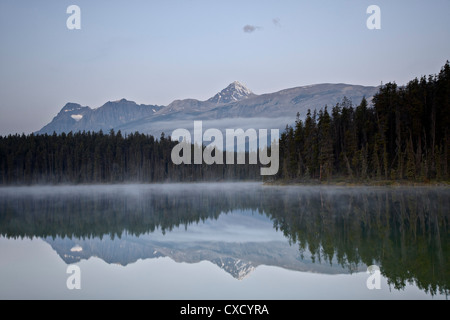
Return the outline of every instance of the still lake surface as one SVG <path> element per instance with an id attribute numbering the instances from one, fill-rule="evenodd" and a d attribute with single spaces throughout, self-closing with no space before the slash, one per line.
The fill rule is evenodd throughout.
<path id="1" fill-rule="evenodd" d="M 450 188 L 314 187 L 289 186 L 285 187 L 265 186 L 258 183 L 220 183 L 214 184 L 190 184 L 24 187 L 0 188 L 0 299 L 288 299 L 447 299 L 450 285 L 449 228 Z M 66 284 L 68 277 L 67 268 L 72 265 L 79 266 L 81 290 L 69 290 Z M 377 265 L 380 270 L 380 289 L 369 290 L 367 284 L 369 277 L 368 266 Z"/>

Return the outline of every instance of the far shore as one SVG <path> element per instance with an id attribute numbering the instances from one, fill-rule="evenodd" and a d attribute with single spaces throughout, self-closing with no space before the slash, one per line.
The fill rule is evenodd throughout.
<path id="1" fill-rule="evenodd" d="M 21 187 L 54 187 L 99 186 L 119 186 L 134 185 L 138 186 L 155 185 L 200 184 L 213 184 L 246 183 L 260 183 L 265 186 L 322 186 L 355 187 L 361 186 L 374 187 L 450 187 L 450 182 L 446 181 L 432 181 L 422 182 L 403 180 L 368 180 L 364 181 L 360 180 L 337 180 L 323 181 L 310 179 L 312 180 L 277 180 L 269 181 L 247 180 L 229 180 L 207 181 L 165 181 L 148 183 L 146 182 L 131 181 L 104 183 L 72 183 L 68 182 L 54 183 L 28 183 L 6 184 L 0 184 L 0 188 Z"/>
<path id="2" fill-rule="evenodd" d="M 350 187 L 365 186 L 388 187 L 402 187 L 400 186 L 409 187 L 450 187 L 450 182 L 446 181 L 429 181 L 423 182 L 403 180 L 366 180 L 362 181 L 356 180 L 332 180 L 328 181 L 312 180 L 306 180 L 302 181 L 294 180 L 279 180 L 275 181 L 265 181 L 263 185 L 272 186 L 337 186 Z"/>

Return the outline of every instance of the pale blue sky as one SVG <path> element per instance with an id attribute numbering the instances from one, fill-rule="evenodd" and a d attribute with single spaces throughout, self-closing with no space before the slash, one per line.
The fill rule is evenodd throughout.
<path id="1" fill-rule="evenodd" d="M 183 0 L 145 1 L 43 0 L 39 1 L 0 0 L 0 134 L 31 132 L 39 129 L 53 118 L 66 102 L 74 102 L 96 108 L 109 100 L 124 98 L 141 103 L 166 105 L 176 99 L 194 98 L 203 100 L 209 98 L 235 80 L 241 81 L 257 94 L 273 92 L 286 88 L 325 82 L 373 85 L 393 81 L 402 84 L 417 76 L 437 73 L 450 57 L 450 0 L 419 1 L 415 0 L 348 0 L 344 1 L 256 0 Z M 81 30 L 70 31 L 66 27 L 66 8 L 74 3 L 81 8 Z M 367 7 L 373 3 L 381 7 L 381 30 L 366 29 Z M 243 32 L 246 25 L 258 27 L 253 33 Z"/>

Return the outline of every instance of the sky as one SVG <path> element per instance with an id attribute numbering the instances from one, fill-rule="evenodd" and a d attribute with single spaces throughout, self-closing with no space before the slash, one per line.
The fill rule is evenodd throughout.
<path id="1" fill-rule="evenodd" d="M 320 83 L 344 83 L 376 86 L 392 81 L 402 85 L 416 77 L 437 73 L 450 57 L 450 0 L 419 1 L 415 0 L 323 0 L 319 1 L 287 0 L 159 0 L 115 0 L 58 0 L 0 0 L 0 135 L 35 132 L 51 121 L 68 101 L 96 108 L 107 102 L 124 98 L 144 104 L 167 105 L 177 99 L 193 98 L 205 101 L 237 79 L 257 94 L 269 93 L 288 88 Z M 381 30 L 369 30 L 365 24 L 371 15 L 366 12 L 369 5 L 377 5 L 381 10 Z M 71 4 L 80 7 L 81 30 L 69 30 L 66 23 L 70 16 L 66 10 Z"/>

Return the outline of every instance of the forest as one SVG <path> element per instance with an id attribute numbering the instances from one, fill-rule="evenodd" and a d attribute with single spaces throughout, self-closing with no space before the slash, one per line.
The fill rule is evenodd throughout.
<path id="1" fill-rule="evenodd" d="M 43 184 L 122 183 L 154 183 L 158 182 L 229 181 L 245 180 L 252 181 L 260 180 L 260 166 L 256 165 L 176 165 L 172 163 L 171 156 L 172 150 L 177 143 L 172 141 L 163 134 L 157 139 L 152 136 L 136 133 L 124 136 L 119 130 L 116 134 L 112 129 L 109 134 L 90 132 L 82 132 L 57 135 L 11 135 L 0 139 L 0 185 Z"/>
<path id="2" fill-rule="evenodd" d="M 330 109 L 326 106 L 321 110 L 308 111 L 303 121 L 299 113 L 294 127 L 288 126 L 280 139 L 280 169 L 276 179 L 287 181 L 303 181 L 312 180 L 327 181 L 343 178 L 353 180 L 401 180 L 426 182 L 431 181 L 449 181 L 450 113 L 450 66 L 448 60 L 438 75 L 413 79 L 402 88 L 393 83 L 388 83 L 380 87 L 379 91 L 373 98 L 373 107 L 369 107 L 368 101 L 364 98 L 356 108 L 349 99 L 345 98 Z"/>
<path id="3" fill-rule="evenodd" d="M 327 105 L 318 111 L 309 110 L 304 118 L 298 113 L 294 126 L 287 126 L 280 139 L 280 169 L 275 177 L 266 177 L 264 181 L 289 183 L 347 181 L 403 181 L 414 182 L 449 181 L 450 113 L 450 65 L 448 60 L 438 74 L 414 79 L 402 87 L 393 82 L 382 85 L 370 104 L 365 98 L 356 107 L 347 97 L 329 109 Z M 81 132 L 56 135 L 11 135 L 0 138 L 0 185 L 80 183 L 171 182 L 214 181 L 262 181 L 260 174 L 261 165 L 174 165 L 171 160 L 171 151 L 177 143 L 162 134 L 160 138 L 137 133 L 123 135 L 112 130 L 107 135 L 102 132 Z"/>

